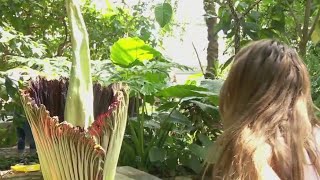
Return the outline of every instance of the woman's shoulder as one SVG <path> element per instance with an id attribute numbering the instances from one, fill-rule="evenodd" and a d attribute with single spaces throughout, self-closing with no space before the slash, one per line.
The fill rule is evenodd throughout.
<path id="1" fill-rule="evenodd" d="M 319 125 L 315 125 L 313 129 L 313 134 L 316 141 L 317 145 L 320 145 L 320 126 Z"/>

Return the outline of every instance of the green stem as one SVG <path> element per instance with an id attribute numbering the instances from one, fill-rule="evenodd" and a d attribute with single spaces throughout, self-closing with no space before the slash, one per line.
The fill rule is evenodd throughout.
<path id="1" fill-rule="evenodd" d="M 144 122 L 145 118 L 144 120 L 145 116 L 144 118 L 145 114 L 145 96 L 143 96 L 142 108 L 141 117 L 139 118 L 140 120 L 140 132 L 141 138 L 140 136 L 141 140 L 141 152 L 142 152 L 141 156 L 142 154 L 141 158 L 145 157 L 144 156 L 144 143 L 145 145 L 144 140 Z M 144 159 L 141 159 L 142 162 L 144 162 Z"/>
<path id="2" fill-rule="evenodd" d="M 140 118 L 140 105 L 139 100 L 140 96 L 138 92 L 134 95 L 136 96 L 135 99 L 135 104 L 137 116 L 138 128 L 137 132 L 138 138 L 137 136 L 138 141 L 136 145 L 137 149 L 138 156 L 140 157 L 139 162 L 138 162 L 140 170 L 142 168 L 143 168 L 142 158 L 143 152 L 143 135 L 140 130 L 141 125 Z"/>
<path id="3" fill-rule="evenodd" d="M 172 127 L 171 125 L 170 128 L 169 128 L 164 131 L 163 132 L 162 128 L 158 129 L 155 136 L 153 136 L 146 150 L 146 152 L 149 152 L 152 147 L 156 144 L 159 145 L 159 142 L 162 142 L 164 138 L 165 141 L 166 139 L 166 137 L 169 131 Z M 178 106 L 181 103 L 182 99 L 180 99 L 178 103 L 174 106 L 167 117 L 163 122 L 164 125 L 166 125 L 166 124 L 169 120 L 169 119 L 173 112 Z M 159 147 L 163 147 L 161 146 L 163 145 L 159 146 Z M 159 136 L 157 135 L 160 134 Z M 158 140 L 157 138 L 158 136 Z"/>
<path id="4" fill-rule="evenodd" d="M 132 140 L 135 146 L 135 150 L 136 149 L 138 154 L 142 153 L 138 151 L 141 149 L 139 148 L 140 146 L 139 140 L 134 128 L 133 124 L 129 121 L 129 125 L 132 135 Z"/>

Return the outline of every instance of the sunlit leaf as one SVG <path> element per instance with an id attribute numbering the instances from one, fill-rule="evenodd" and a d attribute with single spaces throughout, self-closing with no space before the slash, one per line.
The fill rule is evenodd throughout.
<path id="1" fill-rule="evenodd" d="M 129 37 L 131 38 L 123 38 L 117 41 L 111 48 L 111 61 L 115 64 L 126 67 L 130 66 L 130 64 L 134 63 L 136 60 L 142 62 L 142 61 L 154 59 L 156 57 L 160 56 L 160 53 L 150 46 L 146 44 L 145 43 L 145 42 L 137 37 L 132 37 L 134 38 Z"/>
<path id="2" fill-rule="evenodd" d="M 8 32 L 3 30 L 4 29 L 0 29 L 0 35 L 1 39 L 0 37 L 0 43 L 6 43 L 15 38 L 17 36 L 15 35 L 14 35 Z"/>

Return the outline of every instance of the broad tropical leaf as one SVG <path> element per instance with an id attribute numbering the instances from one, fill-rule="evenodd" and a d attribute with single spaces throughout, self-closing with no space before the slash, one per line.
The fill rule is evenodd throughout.
<path id="1" fill-rule="evenodd" d="M 122 66 L 127 67 L 133 64 L 134 63 L 142 62 L 142 61 L 154 59 L 156 57 L 160 56 L 160 53 L 148 45 L 142 40 L 137 37 L 132 37 L 134 38 L 129 37 L 131 38 L 124 38 L 117 41 L 111 48 L 111 59 L 113 63 Z"/>

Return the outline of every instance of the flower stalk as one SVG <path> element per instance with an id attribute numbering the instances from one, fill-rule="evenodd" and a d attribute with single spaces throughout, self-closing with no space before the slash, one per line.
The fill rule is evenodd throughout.
<path id="1" fill-rule="evenodd" d="M 66 5 L 67 15 L 69 22 L 69 26 L 71 30 L 72 56 L 72 64 L 70 77 L 70 81 L 65 109 L 65 120 L 76 126 L 87 128 L 92 123 L 94 119 L 93 114 L 93 99 L 92 82 L 91 73 L 90 56 L 89 43 L 88 36 L 86 28 L 80 9 L 80 4 L 79 0 L 65 0 Z"/>

